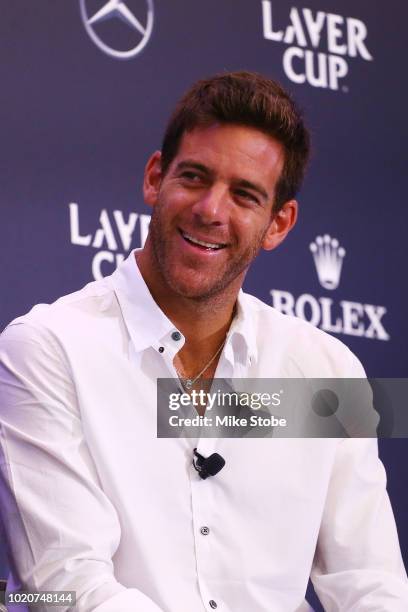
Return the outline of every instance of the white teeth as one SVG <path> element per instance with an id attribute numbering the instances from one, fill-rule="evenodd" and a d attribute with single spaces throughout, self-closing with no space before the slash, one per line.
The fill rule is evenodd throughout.
<path id="1" fill-rule="evenodd" d="M 196 244 L 209 248 L 215 249 L 219 249 L 223 247 L 225 245 L 221 244 L 217 244 L 205 242 L 197 239 L 183 232 L 182 235 L 190 241 Z"/>

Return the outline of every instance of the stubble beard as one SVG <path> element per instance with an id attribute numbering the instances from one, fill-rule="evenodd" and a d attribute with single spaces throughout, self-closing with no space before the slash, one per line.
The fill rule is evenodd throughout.
<path id="1" fill-rule="evenodd" d="M 149 228 L 149 233 L 158 270 L 163 280 L 173 292 L 183 297 L 200 302 L 205 302 L 220 296 L 237 277 L 247 270 L 260 251 L 262 243 L 268 228 L 266 227 L 262 232 L 239 256 L 228 262 L 225 268 L 209 286 L 202 282 L 199 288 L 195 289 L 187 284 L 188 282 L 179 281 L 172 268 L 168 253 L 171 247 L 167 246 L 172 239 L 166 235 L 168 233 L 163 225 L 161 211 L 163 207 L 163 203 L 160 199 L 154 207 Z"/>

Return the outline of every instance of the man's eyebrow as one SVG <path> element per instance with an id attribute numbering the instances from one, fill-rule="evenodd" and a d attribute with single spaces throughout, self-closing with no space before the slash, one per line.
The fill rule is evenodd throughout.
<path id="1" fill-rule="evenodd" d="M 186 159 L 188 160 L 183 160 L 178 163 L 176 167 L 176 171 L 182 170 L 188 168 L 193 168 L 209 176 L 213 176 L 213 172 L 206 166 L 200 163 L 193 160 L 190 160 Z"/>
<path id="2" fill-rule="evenodd" d="M 210 177 L 214 176 L 214 172 L 209 168 L 203 164 L 194 160 L 185 159 L 179 162 L 176 167 L 176 171 L 178 171 L 189 168 L 191 169 L 195 169 Z M 244 188 L 249 189 L 258 193 L 266 200 L 268 200 L 269 196 L 266 190 L 260 185 L 246 179 L 238 179 L 234 181 L 235 185 Z"/>

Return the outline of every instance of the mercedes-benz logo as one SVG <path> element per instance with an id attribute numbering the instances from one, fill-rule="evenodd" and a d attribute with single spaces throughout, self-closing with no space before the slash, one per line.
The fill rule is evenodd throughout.
<path id="1" fill-rule="evenodd" d="M 121 0 L 109 0 L 95 11 L 89 12 L 89 0 L 80 0 L 80 6 L 81 16 L 86 30 L 91 39 L 102 51 L 115 58 L 120 59 L 129 59 L 141 52 L 148 42 L 152 32 L 154 15 L 153 0 L 144 0 L 146 7 L 145 15 L 137 17 L 127 5 L 132 3 L 128 0 L 125 2 Z M 115 20 L 119 19 L 126 27 L 128 31 L 126 34 L 127 44 L 131 41 L 132 48 L 123 50 L 116 48 L 117 39 L 120 34 L 118 30 L 115 34 L 115 36 L 107 37 L 106 26 L 101 26 L 102 22 Z"/>

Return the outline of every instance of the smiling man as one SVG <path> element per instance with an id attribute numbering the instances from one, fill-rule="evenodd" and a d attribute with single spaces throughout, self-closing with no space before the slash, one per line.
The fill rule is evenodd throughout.
<path id="1" fill-rule="evenodd" d="M 198 125 L 182 135 L 177 153 L 171 161 L 166 160 L 166 151 L 153 154 L 146 167 L 144 190 L 145 201 L 154 208 L 149 234 L 144 249 L 136 254 L 137 263 L 153 297 L 162 310 L 179 328 L 188 340 L 174 358 L 175 368 L 187 378 L 194 374 L 224 341 L 231 321 L 238 294 L 249 266 L 261 248 L 271 250 L 281 242 L 296 221 L 297 203 L 291 198 L 275 208 L 276 189 L 284 164 L 285 155 L 283 145 L 274 138 L 250 126 L 214 121 L 212 125 Z M 215 359 L 204 373 L 207 378 L 214 374 L 217 364 Z M 307 136 L 304 131 L 301 154 L 306 156 Z"/>
<path id="2" fill-rule="evenodd" d="M 171 378 L 180 389 L 193 390 L 205 380 L 272 377 L 349 378 L 365 376 L 360 363 L 342 343 L 303 321 L 285 316 L 240 290 L 247 270 L 260 250 L 274 250 L 285 238 L 297 219 L 297 197 L 309 153 L 309 137 L 295 103 L 277 83 L 254 73 L 228 73 L 196 83 L 177 104 L 164 136 L 162 150 L 153 154 L 145 167 L 144 200 L 154 208 L 145 248 L 134 251 L 111 276 L 49 305 L 41 305 L 9 324 L 0 339 L 1 510 L 9 545 L 12 570 L 11 583 L 29 590 L 75 590 L 78 612 L 211 612 L 289 612 L 310 610 L 304 596 L 310 575 L 326 611 L 401 612 L 408 607 L 408 586 L 375 439 L 181 438 L 158 439 L 156 433 L 156 378 Z M 203 458 L 218 452 L 227 463 L 215 477 L 203 480 L 192 465 L 194 447 Z"/>

